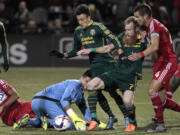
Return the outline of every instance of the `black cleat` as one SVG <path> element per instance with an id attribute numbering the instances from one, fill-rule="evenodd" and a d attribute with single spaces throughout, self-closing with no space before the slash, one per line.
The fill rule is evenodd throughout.
<path id="1" fill-rule="evenodd" d="M 154 128 L 150 129 L 147 130 L 148 133 L 153 133 L 162 132 L 166 132 L 167 131 L 164 123 L 157 123 Z"/>
<path id="2" fill-rule="evenodd" d="M 155 117 L 153 117 L 152 120 L 156 125 L 157 123 L 157 118 Z"/>
<path id="3" fill-rule="evenodd" d="M 114 129 L 113 124 L 119 121 L 117 119 L 115 116 L 110 116 L 109 119 L 108 123 L 105 129 L 105 130 L 109 130 Z"/>

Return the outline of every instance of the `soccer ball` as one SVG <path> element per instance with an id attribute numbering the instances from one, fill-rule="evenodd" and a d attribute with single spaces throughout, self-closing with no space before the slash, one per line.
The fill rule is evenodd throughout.
<path id="1" fill-rule="evenodd" d="M 71 124 L 71 122 L 69 118 L 69 117 L 63 115 L 59 115 L 55 117 L 53 122 L 53 126 L 55 129 L 56 130 L 61 131 L 65 130 L 69 128 Z"/>

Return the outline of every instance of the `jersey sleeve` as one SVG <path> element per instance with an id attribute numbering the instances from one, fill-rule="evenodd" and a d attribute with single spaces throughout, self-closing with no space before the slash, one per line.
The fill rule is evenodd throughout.
<path id="1" fill-rule="evenodd" d="M 9 93 L 8 92 L 11 88 L 12 90 L 12 86 L 8 84 L 5 80 L 0 80 L 0 87 L 5 93 Z"/>
<path id="2" fill-rule="evenodd" d="M 107 29 L 103 24 L 99 24 L 101 25 L 98 25 L 98 27 L 100 31 L 100 32 L 102 35 L 102 36 L 106 38 L 114 44 L 115 48 L 116 50 L 117 48 L 117 50 L 121 48 L 121 45 L 117 37 L 113 34 L 112 33 L 109 29 Z"/>
<path id="3" fill-rule="evenodd" d="M 150 26 L 150 34 L 151 38 L 153 36 L 159 36 L 160 34 L 160 27 L 157 26 L 157 23 L 153 22 L 155 23 L 151 23 Z"/>
<path id="4" fill-rule="evenodd" d="M 63 108 L 68 105 L 70 105 L 70 102 L 72 99 L 71 95 L 74 93 L 74 89 L 73 86 L 69 85 L 64 92 L 61 98 L 60 103 L 61 104 Z"/>
<path id="5" fill-rule="evenodd" d="M 77 31 L 74 32 L 74 37 L 73 50 L 69 52 L 68 53 L 68 58 L 74 57 L 78 55 L 76 54 L 81 48 L 81 44 L 79 40 L 78 41 Z"/>
<path id="6" fill-rule="evenodd" d="M 121 48 L 124 50 L 123 38 L 125 34 L 123 31 L 122 34 L 121 32 L 118 36 L 118 39 L 121 45 Z"/>
<path id="7" fill-rule="evenodd" d="M 0 36 L 1 34 L 0 38 L 0 42 L 2 49 L 2 53 L 4 60 L 4 61 L 8 61 L 8 43 L 7 42 L 5 29 L 3 23 L 0 22 Z"/>
<path id="8" fill-rule="evenodd" d="M 84 97 L 83 95 L 83 97 L 80 101 L 79 99 L 77 103 L 76 101 L 76 104 L 79 108 L 82 113 L 87 121 L 90 121 L 91 119 L 91 114 L 89 109 L 86 104 Z"/>

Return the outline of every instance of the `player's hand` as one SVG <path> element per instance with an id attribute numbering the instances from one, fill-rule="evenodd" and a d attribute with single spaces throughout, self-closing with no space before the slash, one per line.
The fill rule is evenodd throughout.
<path id="1" fill-rule="evenodd" d="M 8 61 L 5 61 L 4 64 L 2 64 L 4 71 L 7 72 L 9 68 L 9 64 Z"/>
<path id="2" fill-rule="evenodd" d="M 54 50 L 53 50 L 49 52 L 49 56 L 56 56 L 58 58 L 64 58 L 64 54 L 59 52 L 60 51 Z"/>
<path id="3" fill-rule="evenodd" d="M 70 109 L 66 109 L 66 112 L 71 119 L 72 121 L 75 126 L 76 130 L 78 130 L 82 131 L 86 130 L 86 122 L 79 118 L 75 112 L 74 113 L 73 109 L 69 108 Z M 66 106 L 65 108 L 67 108 Z"/>
<path id="4" fill-rule="evenodd" d="M 131 62 L 128 58 L 128 56 L 123 55 L 125 54 L 120 54 L 119 57 L 120 63 L 125 65 L 128 69 L 129 66 L 130 68 Z"/>
<path id="5" fill-rule="evenodd" d="M 86 125 L 85 121 L 84 121 L 79 118 L 75 120 L 73 120 L 73 124 L 74 123 L 76 130 L 78 130 L 82 131 L 86 130 Z"/>
<path id="6" fill-rule="evenodd" d="M 140 53 L 132 53 L 129 57 L 128 55 L 128 59 L 131 61 L 135 61 L 141 58 L 141 57 Z"/>
<path id="7" fill-rule="evenodd" d="M 88 55 L 91 51 L 91 49 L 83 49 L 77 52 L 78 57 L 79 56 L 84 56 Z"/>

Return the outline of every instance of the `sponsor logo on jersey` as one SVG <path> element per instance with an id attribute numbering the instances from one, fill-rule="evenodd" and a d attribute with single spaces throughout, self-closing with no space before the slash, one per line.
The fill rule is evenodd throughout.
<path id="1" fill-rule="evenodd" d="M 91 29 L 90 32 L 90 33 L 92 36 L 95 35 L 96 31 L 95 33 L 95 29 Z"/>

